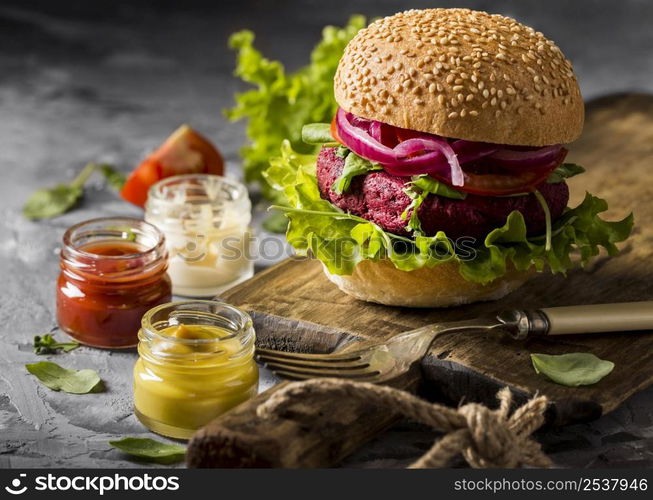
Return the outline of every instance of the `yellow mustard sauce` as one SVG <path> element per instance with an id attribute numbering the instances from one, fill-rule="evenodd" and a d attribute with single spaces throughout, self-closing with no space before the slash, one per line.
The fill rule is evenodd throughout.
<path id="1" fill-rule="evenodd" d="M 210 325 L 181 324 L 160 329 L 157 336 L 140 335 L 139 352 L 140 356 L 134 368 L 134 402 L 136 415 L 142 423 L 153 431 L 173 438 L 188 439 L 196 430 L 235 406 L 256 395 L 258 387 L 258 368 L 253 359 L 254 349 L 252 338 L 251 345 L 245 345 L 228 330 Z"/>

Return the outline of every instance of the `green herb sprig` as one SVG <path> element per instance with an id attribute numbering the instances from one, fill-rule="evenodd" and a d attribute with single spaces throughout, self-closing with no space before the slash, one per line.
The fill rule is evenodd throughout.
<path id="1" fill-rule="evenodd" d="M 34 346 L 34 353 L 38 355 L 53 354 L 60 350 L 67 353 L 77 348 L 81 345 L 76 341 L 62 342 L 57 342 L 54 338 L 52 334 L 46 334 L 42 336 L 35 335 L 33 344 Z"/>

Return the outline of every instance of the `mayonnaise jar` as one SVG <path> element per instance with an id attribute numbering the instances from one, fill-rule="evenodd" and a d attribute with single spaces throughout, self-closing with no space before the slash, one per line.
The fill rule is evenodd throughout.
<path id="1" fill-rule="evenodd" d="M 172 280 L 173 294 L 192 297 L 209 297 L 214 296 L 247 279 L 253 275 L 253 260 L 250 250 L 251 239 L 249 229 L 251 218 L 251 205 L 246 188 L 242 183 L 226 177 L 204 174 L 191 174 L 169 177 L 160 181 L 150 188 L 146 205 L 145 220 L 159 228 L 165 235 L 169 256 L 168 274 Z"/>

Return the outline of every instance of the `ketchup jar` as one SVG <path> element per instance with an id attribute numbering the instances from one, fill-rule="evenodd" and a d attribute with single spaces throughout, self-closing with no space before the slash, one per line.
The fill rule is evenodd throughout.
<path id="1" fill-rule="evenodd" d="M 56 305 L 59 326 L 71 336 L 83 344 L 103 348 L 129 348 L 137 345 L 142 316 L 151 308 L 171 301 L 171 282 L 167 274 L 167 254 L 164 236 L 155 226 L 140 220 L 129 218 L 97 218 L 73 226 L 64 233 L 60 262 L 61 271 L 57 282 Z"/>

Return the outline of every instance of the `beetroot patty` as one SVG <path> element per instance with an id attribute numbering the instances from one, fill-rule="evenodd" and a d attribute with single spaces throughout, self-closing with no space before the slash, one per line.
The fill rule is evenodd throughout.
<path id="1" fill-rule="evenodd" d="M 481 240 L 492 230 L 505 224 L 507 216 L 514 210 L 521 211 L 526 222 L 529 234 L 539 234 L 545 231 L 545 218 L 543 210 L 534 195 L 511 197 L 494 197 L 469 194 L 465 200 L 456 200 L 429 194 L 417 211 L 422 228 L 426 235 L 434 235 L 442 229 L 453 240 L 466 236 Z M 411 235 L 405 229 L 408 219 L 404 220 L 401 215 L 412 200 L 403 191 L 410 178 L 393 176 L 383 171 L 374 172 L 354 178 L 349 189 L 340 196 L 330 188 L 342 172 L 345 160 L 335 155 L 336 148 L 324 147 L 319 154 L 317 164 L 317 180 L 322 197 L 343 210 L 376 223 L 386 231 L 403 236 Z M 563 182 L 553 184 L 543 183 L 538 189 L 546 200 L 554 220 L 560 216 L 567 204 L 569 196 L 568 186 Z"/>

